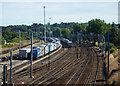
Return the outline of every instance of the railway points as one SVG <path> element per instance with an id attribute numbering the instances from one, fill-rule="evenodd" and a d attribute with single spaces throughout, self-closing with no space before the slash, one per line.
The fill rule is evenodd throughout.
<path id="1" fill-rule="evenodd" d="M 24 84 L 29 85 L 27 86 L 39 85 L 43 84 L 44 85 L 59 85 L 61 84 L 66 86 L 69 85 L 73 84 L 74 86 L 83 84 L 86 86 L 90 84 L 104 84 L 104 76 L 102 70 L 103 72 L 103 59 L 99 59 L 103 57 L 101 57 L 101 51 L 99 54 L 99 49 L 97 49 L 90 44 L 85 42 L 82 46 L 75 42 L 71 42 L 65 39 L 61 39 L 61 43 L 58 38 L 53 39 L 50 39 L 51 42 L 43 44 L 44 45 L 34 46 L 32 50 L 37 49 L 41 50 L 36 52 L 40 52 L 40 56 L 36 55 L 32 58 L 36 58 L 35 59 L 33 62 L 33 67 L 32 71 L 34 78 L 30 78 L 29 75 L 30 74 L 29 53 L 32 53 L 30 52 L 24 52 L 28 55 L 24 57 L 24 55 L 19 58 L 26 58 L 29 60 L 24 60 L 24 62 L 22 64 L 20 61 L 18 64 L 16 60 L 15 62 L 17 63 L 16 67 L 13 68 L 13 82 L 15 85 Z M 10 82 L 10 78 L 9 80 L 10 75 L 9 70 L 9 66 L 8 68 L 8 74 L 7 79 L 9 84 Z M 52 47 L 45 47 L 47 46 L 51 45 L 50 46 Z M 20 52 L 21 54 L 23 53 L 21 52 Z M 50 56 L 50 60 L 49 58 Z M 50 61 L 50 65 L 49 63 Z"/>

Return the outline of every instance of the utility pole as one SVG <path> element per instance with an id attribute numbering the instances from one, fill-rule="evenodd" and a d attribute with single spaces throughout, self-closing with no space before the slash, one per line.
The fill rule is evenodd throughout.
<path id="1" fill-rule="evenodd" d="M 78 31 L 77 33 L 77 59 L 78 57 Z"/>
<path id="2" fill-rule="evenodd" d="M 51 18 L 49 18 L 49 39 L 51 36 L 51 27 L 50 22 Z"/>
<path id="3" fill-rule="evenodd" d="M 47 7 L 43 6 L 44 10 L 44 41 L 46 44 L 46 31 L 45 20 L 45 8 Z"/>
<path id="4" fill-rule="evenodd" d="M 48 62 L 48 71 L 50 68 L 50 51 L 51 53 L 50 49 L 51 45 L 48 45 L 49 49 L 49 53 Z"/>
<path id="5" fill-rule="evenodd" d="M 19 49 L 21 49 L 21 42 L 20 44 L 21 40 L 21 33 L 19 29 Z"/>
<path id="6" fill-rule="evenodd" d="M 100 37 L 99 39 L 100 35 L 98 33 L 98 47 L 100 47 L 99 41 L 100 43 Z"/>
<path id="7" fill-rule="evenodd" d="M 32 32 L 31 39 L 31 53 L 30 66 L 30 78 L 34 78 L 32 76 L 32 67 L 33 55 L 33 51 L 32 47 L 33 41 L 33 34 Z"/>
<path id="8" fill-rule="evenodd" d="M 7 86 L 7 65 L 5 63 L 3 66 L 3 86 Z"/>
<path id="9" fill-rule="evenodd" d="M 108 32 L 108 73 L 109 71 L 109 30 Z"/>
<path id="10" fill-rule="evenodd" d="M 10 84 L 12 85 L 13 84 L 12 77 L 12 58 L 13 60 L 12 54 L 12 50 L 10 50 Z"/>

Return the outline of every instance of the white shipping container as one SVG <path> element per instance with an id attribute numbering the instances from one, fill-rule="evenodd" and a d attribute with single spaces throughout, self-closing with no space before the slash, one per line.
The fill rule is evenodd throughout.
<path id="1" fill-rule="evenodd" d="M 56 49 L 56 43 L 51 43 L 52 49 L 52 51 Z"/>

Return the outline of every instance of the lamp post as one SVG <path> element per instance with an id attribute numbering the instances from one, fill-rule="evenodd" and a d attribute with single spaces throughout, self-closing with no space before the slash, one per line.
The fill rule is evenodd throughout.
<path id="1" fill-rule="evenodd" d="M 51 18 L 49 18 L 49 37 L 51 37 L 51 32 L 50 34 L 51 30 L 50 23 Z"/>
<path id="2" fill-rule="evenodd" d="M 44 10 L 44 41 L 46 44 L 46 31 L 45 20 L 45 8 L 47 7 L 43 6 Z"/>

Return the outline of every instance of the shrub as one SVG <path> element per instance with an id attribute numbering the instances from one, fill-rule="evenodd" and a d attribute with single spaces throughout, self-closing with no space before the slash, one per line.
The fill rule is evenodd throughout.
<path id="1" fill-rule="evenodd" d="M 99 47 L 97 44 L 96 47 Z"/>
<path id="2" fill-rule="evenodd" d="M 118 61 L 120 64 L 120 58 L 119 56 Z"/>
<path id="3" fill-rule="evenodd" d="M 16 37 L 12 39 L 12 42 L 17 42 L 18 43 L 19 42 L 19 38 Z"/>
<path id="4" fill-rule="evenodd" d="M 114 55 L 114 59 L 115 58 L 119 55 Z"/>
<path id="5" fill-rule="evenodd" d="M 10 47 L 10 48 L 14 46 L 13 44 L 7 44 L 2 46 L 3 48 Z"/>
<path id="6" fill-rule="evenodd" d="M 111 48 L 110 51 L 110 53 L 112 53 L 116 50 L 118 49 L 116 48 Z"/>
<path id="7" fill-rule="evenodd" d="M 109 49 L 114 48 L 116 48 L 114 44 L 113 43 L 109 43 Z M 108 49 L 108 42 L 106 42 L 105 44 L 107 51 Z"/>

